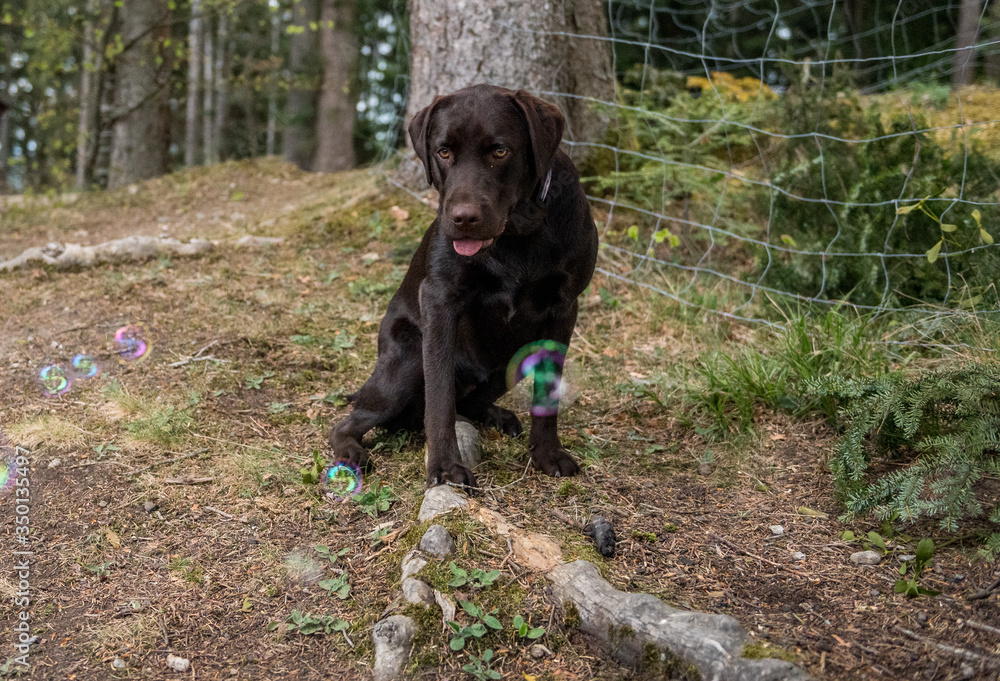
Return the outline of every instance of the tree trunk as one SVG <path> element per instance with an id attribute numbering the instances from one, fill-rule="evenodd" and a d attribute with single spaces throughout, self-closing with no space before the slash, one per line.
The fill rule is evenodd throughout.
<path id="1" fill-rule="evenodd" d="M 220 10 L 216 47 L 215 78 L 215 98 L 214 121 L 212 140 L 212 161 L 217 163 L 221 160 L 222 139 L 228 104 L 228 87 L 230 64 L 230 49 L 228 32 L 229 22 L 229 11 L 224 8 Z"/>
<path id="2" fill-rule="evenodd" d="M 161 175 L 166 170 L 168 141 L 163 129 L 161 113 L 167 103 L 166 79 L 170 72 L 170 62 L 157 53 L 160 37 L 157 26 L 169 27 L 168 12 L 165 0 L 123 0 L 121 14 L 122 22 L 121 39 L 126 48 L 117 59 L 117 85 L 108 187 L 113 188 Z"/>
<path id="3" fill-rule="evenodd" d="M 989 49 L 984 61 L 984 70 L 986 78 L 994 85 L 1000 85 L 1000 46 L 993 44 Z M 992 43 L 1000 39 L 1000 4 L 992 4 L 990 10 L 992 29 L 990 38 Z"/>
<path id="4" fill-rule="evenodd" d="M 268 106 L 268 114 L 266 136 L 266 153 L 269 157 L 275 153 L 275 147 L 278 109 L 278 96 L 277 77 L 279 69 L 272 66 L 271 73 L 269 77 Z M 274 11 L 272 15 L 271 38 L 271 59 L 276 61 L 279 57 L 281 24 L 281 11 Z"/>
<path id="5" fill-rule="evenodd" d="M 316 125 L 317 148 L 313 168 L 316 172 L 334 172 L 352 168 L 356 165 L 353 134 L 356 115 L 357 89 L 355 82 L 355 66 L 358 49 L 353 27 L 356 14 L 355 0 L 323 0 L 321 15 L 320 46 L 324 69 Z"/>
<path id="6" fill-rule="evenodd" d="M 95 18 L 98 8 L 97 0 L 87 0 L 82 51 L 81 75 L 79 93 L 80 112 L 77 139 L 76 186 L 78 191 L 85 191 L 89 184 L 88 170 L 91 146 L 95 143 L 96 131 L 95 127 L 97 102 L 95 80 L 100 67 L 96 62 L 94 45 L 95 35 Z"/>
<path id="7" fill-rule="evenodd" d="M 203 146 L 204 165 L 210 165 L 214 163 L 213 154 L 213 110 L 214 88 L 214 52 L 213 29 L 211 20 L 207 16 L 203 24 L 203 49 L 204 53 L 203 62 L 203 114 L 202 118 Z"/>
<path id="8" fill-rule="evenodd" d="M 971 84 L 975 69 L 976 61 L 974 46 L 976 41 L 982 10 L 982 0 L 962 0 L 960 9 L 957 36 L 957 51 L 955 52 L 952 83 L 952 88 L 957 89 Z"/>
<path id="9" fill-rule="evenodd" d="M 286 107 L 286 118 L 283 139 L 284 158 L 303 169 L 310 169 L 315 148 L 314 125 L 316 103 L 315 98 L 318 57 L 317 50 L 317 32 L 314 28 L 318 20 L 318 14 L 316 0 L 298 0 L 293 6 L 293 24 L 289 58 L 289 67 L 292 79 L 289 89 Z"/>
<path id="10" fill-rule="evenodd" d="M 188 51 L 189 55 L 187 89 L 186 116 L 185 149 L 185 167 L 193 167 L 197 162 L 198 132 L 198 108 L 200 89 L 201 61 L 201 0 L 191 0 L 191 17 L 189 25 L 189 40 Z"/>
<path id="11" fill-rule="evenodd" d="M 574 145 L 602 142 L 607 122 L 603 114 L 593 109 L 594 99 L 613 103 L 615 95 L 610 44 L 601 38 L 607 36 L 607 21 L 600 0 L 566 0 L 562 2 L 529 3 L 516 0 L 409 0 L 411 41 L 410 84 L 407 119 L 429 104 L 433 98 L 473 84 L 483 82 L 514 89 L 524 89 L 558 105 L 567 119 L 565 139 L 571 142 L 570 152 L 578 159 L 586 155 L 587 147 Z M 568 34 L 595 37 L 578 38 Z"/>
<path id="12" fill-rule="evenodd" d="M 8 167 L 9 147 L 9 117 L 7 104 L 5 102 L 1 93 L 0 96 L 0 195 L 8 193 Z"/>

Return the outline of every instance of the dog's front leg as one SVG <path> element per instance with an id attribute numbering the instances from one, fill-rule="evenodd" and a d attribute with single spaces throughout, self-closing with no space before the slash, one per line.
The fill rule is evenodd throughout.
<path id="1" fill-rule="evenodd" d="M 423 341 L 422 345 L 425 389 L 425 429 L 427 440 L 427 474 L 426 483 L 428 487 L 448 482 L 471 487 L 477 486 L 473 473 L 459 463 L 459 453 L 455 428 L 456 420 L 455 370 L 456 310 L 455 301 L 450 299 L 446 285 L 426 279 L 421 284 L 419 295 Z"/>

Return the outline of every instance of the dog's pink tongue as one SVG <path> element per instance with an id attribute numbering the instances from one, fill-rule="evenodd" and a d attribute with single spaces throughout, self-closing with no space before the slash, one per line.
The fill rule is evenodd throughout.
<path id="1" fill-rule="evenodd" d="M 453 243 L 455 251 L 461 255 L 466 256 L 471 256 L 475 254 L 483 247 L 492 242 L 492 240 L 485 241 L 473 240 L 455 240 Z"/>

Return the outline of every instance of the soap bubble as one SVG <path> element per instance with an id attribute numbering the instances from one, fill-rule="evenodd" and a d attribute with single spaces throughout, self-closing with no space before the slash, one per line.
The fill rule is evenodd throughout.
<path id="1" fill-rule="evenodd" d="M 84 354 L 76 354 L 71 361 L 72 372 L 75 379 L 87 379 L 96 377 L 100 372 L 100 367 L 96 358 L 90 355 Z"/>
<path id="2" fill-rule="evenodd" d="M 66 394 L 70 389 L 72 382 L 72 376 L 68 373 L 64 367 L 58 364 L 50 364 L 42 368 L 39 373 L 39 380 L 43 394 L 48 397 L 60 396 Z"/>
<path id="3" fill-rule="evenodd" d="M 133 361 L 142 359 L 148 355 L 151 346 L 146 329 L 142 324 L 129 324 L 118 329 L 114 336 L 114 341 L 118 350 L 119 357 L 126 361 Z"/>
<path id="4" fill-rule="evenodd" d="M 562 379 L 562 372 L 568 347 L 554 340 L 542 340 L 525 345 L 514 356 L 508 365 L 507 376 L 508 389 L 512 389 L 522 379 L 530 376 L 533 380 L 531 415 L 540 417 L 556 415 L 558 411 L 559 400 L 566 395 L 566 384 Z"/>
<path id="5" fill-rule="evenodd" d="M 361 489 L 362 483 L 362 475 L 360 469 L 351 462 L 339 462 L 323 470 L 322 482 L 326 490 L 327 497 L 336 500 L 343 500 L 358 493 Z"/>
<path id="6" fill-rule="evenodd" d="M 0 432 L 0 499 L 13 488 L 17 475 L 17 452 L 15 447 L 7 440 L 2 432 Z"/>

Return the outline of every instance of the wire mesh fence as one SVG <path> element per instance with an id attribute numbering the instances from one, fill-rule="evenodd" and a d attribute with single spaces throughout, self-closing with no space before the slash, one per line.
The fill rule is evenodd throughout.
<path id="1" fill-rule="evenodd" d="M 714 0 L 609 0 L 607 35 L 551 34 L 551 38 L 611 45 L 619 88 L 613 101 L 587 100 L 610 121 L 604 138 L 565 141 L 577 160 L 601 231 L 602 253 L 598 271 L 607 278 L 652 291 L 686 307 L 745 321 L 782 326 L 781 308 L 849 306 L 862 313 L 967 318 L 997 317 L 1000 268 L 1000 134 L 1000 99 L 994 78 L 1000 73 L 1000 15 L 994 2 L 980 3 L 976 36 L 967 46 L 957 34 L 961 4 L 908 1 L 868 4 L 830 0 L 798 2 L 718 2 Z M 952 88 L 953 74 L 971 63 L 980 85 Z M 535 94 L 558 101 L 573 94 L 539 89 Z M 391 87 L 406 89 L 402 77 Z"/>

